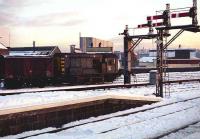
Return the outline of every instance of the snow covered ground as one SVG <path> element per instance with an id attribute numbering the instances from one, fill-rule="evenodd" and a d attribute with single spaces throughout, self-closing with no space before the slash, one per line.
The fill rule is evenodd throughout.
<path id="1" fill-rule="evenodd" d="M 199 123 L 192 125 L 187 128 L 181 130 L 175 133 L 173 133 L 169 135 L 162 138 L 163 139 L 169 139 L 167 138 L 174 139 L 178 139 L 176 138 L 181 139 L 185 139 L 183 138 L 188 139 L 194 139 L 200 137 L 200 121 Z"/>
<path id="2" fill-rule="evenodd" d="M 197 72 L 173 72 L 167 73 L 167 79 L 169 76 L 169 80 L 179 80 L 194 79 L 200 79 L 200 71 L 195 71 Z M 143 73 L 139 74 L 136 74 L 136 76 L 132 76 L 131 79 L 132 83 L 134 83 L 134 81 L 140 83 L 144 83 L 149 82 L 149 73 Z M 114 82 L 117 83 L 123 82 L 123 76 L 121 76 L 118 78 L 119 79 Z"/>
<path id="3" fill-rule="evenodd" d="M 85 138 L 98 139 L 132 139 L 151 138 L 159 136 L 167 131 L 172 130 L 191 123 L 200 121 L 200 99 L 193 100 L 175 104 L 168 106 L 147 111 L 129 115 L 124 117 L 119 117 L 106 120 L 99 122 L 92 123 L 80 126 L 56 133 L 52 134 L 46 134 L 38 136 L 31 138 L 36 138 L 43 139 L 47 138 L 80 139 Z M 100 90 L 68 92 L 64 91 L 32 93 L 8 96 L 0 96 L 0 110 L 7 109 L 30 105 L 28 106 L 56 102 L 86 98 L 93 96 L 110 95 L 114 94 L 117 95 L 143 95 L 147 96 L 155 93 L 155 86 L 149 86 L 147 87 L 142 87 L 126 89 L 120 89 Z M 134 111 L 139 110 L 178 101 L 185 99 L 196 97 L 200 97 L 200 83 L 186 83 L 184 84 L 176 84 L 170 85 L 170 89 L 171 95 L 163 99 L 163 101 L 155 104 L 145 106 L 138 108 L 115 113 L 107 116 L 112 116 L 116 114 L 124 113 L 128 111 Z M 176 133 L 164 137 L 164 139 L 173 138 L 199 138 L 199 125 L 195 126 L 192 126 Z M 172 73 L 174 80 L 183 76 L 184 79 L 191 79 L 198 78 L 200 72 L 191 72 L 180 75 L 183 73 Z M 27 132 L 14 136 L 9 136 L 4 138 L 15 138 L 33 134 L 53 129 L 54 128 L 43 129 L 43 130 Z M 82 123 L 94 120 L 102 117 L 102 116 L 95 118 L 93 117 L 88 119 L 74 122 L 64 125 L 65 127 Z M 143 81 L 148 78 L 148 74 L 141 74 Z M 104 133 L 100 133 L 110 129 L 114 129 L 112 131 Z"/>
<path id="4" fill-rule="evenodd" d="M 134 139 L 149 138 L 153 138 L 163 134 L 164 133 L 169 130 L 200 120 L 200 109 L 197 107 L 200 103 L 200 99 L 195 101 L 186 103 L 174 104 L 174 105 L 161 108 L 135 114 L 124 117 L 120 117 L 114 118 L 100 122 L 96 123 L 92 123 L 63 131 L 53 134 L 47 134 L 38 136 L 33 138 L 46 138 L 50 139 L 57 138 L 66 138 L 73 139 L 77 138 L 86 139 L 100 139 L 104 138 L 107 139 L 111 138 L 122 139 Z M 106 133 L 101 133 L 108 130 L 113 130 Z M 166 114 L 170 114 L 164 117 Z"/>
<path id="5" fill-rule="evenodd" d="M 79 91 L 65 91 L 45 92 L 31 93 L 25 94 L 6 96 L 0 96 L 0 109 L 6 109 L 23 106 L 28 106 L 35 105 L 44 104 L 63 101 L 74 100 L 82 98 L 86 98 L 94 96 L 109 95 L 115 94 L 116 95 L 144 95 L 146 96 L 151 95 L 156 92 L 155 91 L 155 86 L 149 86 L 145 87 L 141 87 L 126 89 L 120 89 L 100 90 Z M 181 98 L 192 92 L 194 93 L 198 93 L 200 89 L 200 84 L 198 83 L 190 83 L 186 84 L 178 84 L 170 85 L 171 97 L 171 99 L 177 98 L 175 99 Z"/>

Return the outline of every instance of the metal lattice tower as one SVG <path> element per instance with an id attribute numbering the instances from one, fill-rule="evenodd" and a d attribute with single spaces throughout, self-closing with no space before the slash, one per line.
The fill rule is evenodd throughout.
<path id="1" fill-rule="evenodd" d="M 167 46 L 165 50 L 165 48 L 163 48 L 164 53 L 163 56 L 163 80 L 164 82 L 168 82 L 169 80 L 169 72 L 167 72 L 168 67 L 167 58 L 168 60 L 168 55 Z M 166 15 L 167 17 L 166 26 L 169 27 L 171 26 L 170 15 L 171 17 L 170 10 L 170 4 L 166 4 L 166 9 L 165 11 L 167 15 Z M 168 96 L 170 96 L 170 85 L 166 83 L 164 85 L 164 91 L 165 97 Z M 167 37 L 164 38 L 166 39 L 162 41 L 165 42 L 166 45 L 167 41 Z M 165 33 L 169 33 L 169 30 L 165 30 Z"/>
<path id="2" fill-rule="evenodd" d="M 165 84 L 164 85 L 164 91 L 165 97 L 169 97 L 170 95 L 170 84 L 168 83 L 167 82 L 169 82 L 169 76 L 170 78 L 169 73 L 167 70 L 169 67 L 168 66 L 168 62 L 167 61 L 169 57 L 168 55 L 168 51 L 167 47 L 164 51 L 164 57 L 163 61 L 164 59 L 163 65 L 164 63 L 164 72 L 163 70 L 164 74 L 164 82 L 166 82 Z M 165 36 L 165 45 L 167 43 L 167 39 Z"/>
<path id="3" fill-rule="evenodd" d="M 128 30 L 128 26 L 127 25 L 123 33 L 120 33 L 120 35 L 124 35 L 124 84 L 130 83 L 131 82 L 130 78 L 129 59 L 129 52 L 130 50 L 135 48 L 143 39 L 148 39 L 157 38 L 157 65 L 156 63 L 157 71 L 156 92 L 156 96 L 158 96 L 163 97 L 165 92 L 165 95 L 170 95 L 170 86 L 167 90 L 167 86 L 165 86 L 165 90 L 163 89 L 164 85 L 168 85 L 170 84 L 166 81 L 169 81 L 169 77 L 166 70 L 168 66 L 167 63 L 167 47 L 177 38 L 185 31 L 194 32 L 192 33 L 200 32 L 200 26 L 198 25 L 197 14 L 197 0 L 193 0 L 193 7 L 190 8 L 191 7 L 173 9 L 172 8 L 170 12 L 170 6 L 168 3 L 166 6 L 166 10 L 162 11 L 163 13 L 159 15 L 149 16 L 147 18 L 147 23 L 145 24 L 141 24 L 136 28 L 149 28 L 149 33 L 146 35 L 139 35 L 129 36 Z M 192 19 L 192 24 L 188 25 L 183 25 L 171 26 L 171 18 L 181 18 L 184 17 L 191 17 Z M 172 30 L 176 30 L 174 29 L 179 29 L 179 30 L 169 41 L 164 44 L 163 40 L 165 40 L 162 38 L 170 36 L 169 31 Z M 153 34 L 153 27 L 156 27 L 157 33 L 158 34 Z M 135 43 L 131 46 L 132 38 L 133 39 L 137 39 L 136 43 Z M 159 22 L 153 23 L 153 20 L 163 20 L 163 22 Z M 187 11 L 189 9 L 189 11 L 185 12 L 187 8 Z M 172 14 L 171 11 L 175 11 Z"/>
<path id="4" fill-rule="evenodd" d="M 163 53 L 164 55 L 163 51 L 164 53 L 163 48 L 163 30 L 158 30 L 158 33 L 159 37 L 157 39 L 157 65 L 156 63 L 157 70 L 157 74 L 156 89 L 156 96 L 164 97 L 163 96 Z"/>

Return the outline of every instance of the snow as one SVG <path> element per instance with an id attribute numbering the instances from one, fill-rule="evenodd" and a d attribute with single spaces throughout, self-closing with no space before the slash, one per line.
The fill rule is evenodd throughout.
<path id="1" fill-rule="evenodd" d="M 49 51 L 10 51 L 9 56 L 47 56 L 49 53 Z"/>
<path id="2" fill-rule="evenodd" d="M 17 95 L 5 96 L 0 96 L 0 109 L 8 109 L 23 106 L 29 106 L 34 105 L 45 104 L 55 102 L 74 100 L 82 98 L 87 98 L 96 96 L 109 95 L 142 95 L 149 96 L 155 93 L 155 86 L 149 86 L 145 87 L 141 87 L 126 89 L 117 89 L 103 90 L 75 91 L 64 91 L 46 92 L 30 93 Z M 174 93 L 179 92 L 176 96 L 177 99 L 186 96 L 188 98 L 187 93 L 190 93 L 192 89 L 193 94 L 198 93 L 200 89 L 199 83 L 193 83 L 195 84 L 189 83 L 191 84 L 172 85 L 170 88 L 171 92 Z M 182 93 L 186 93 L 184 96 L 183 95 Z"/>
<path id="3" fill-rule="evenodd" d="M 52 134 L 46 134 L 38 136 L 31 138 L 44 139 L 59 138 L 76 139 L 83 138 L 91 139 L 95 138 L 100 139 L 104 138 L 119 139 L 130 139 L 153 138 L 165 133 L 189 124 L 200 121 L 200 99 L 196 99 L 187 101 L 146 111 L 129 115 L 122 117 L 117 117 L 106 120 L 75 127 L 67 130 Z M 0 110 L 4 109 L 8 109 L 17 107 L 28 106 L 57 102 L 66 101 L 105 95 L 123 95 L 130 96 L 134 95 L 151 96 L 155 91 L 155 86 L 149 86 L 145 87 L 141 87 L 126 89 L 95 90 L 85 91 L 69 91 L 43 92 L 24 94 L 8 96 L 0 96 Z M 91 122 L 103 118 L 110 117 L 125 113 L 134 112 L 157 106 L 161 106 L 166 104 L 175 102 L 190 98 L 200 97 L 200 84 L 196 82 L 197 83 L 190 83 L 176 84 L 170 85 L 171 96 L 164 98 L 161 102 L 150 105 L 146 105 L 138 108 L 117 112 L 115 113 L 97 117 L 92 117 L 88 119 L 72 122 L 65 125 L 62 127 L 68 127 L 73 125 L 77 125 L 83 123 Z M 200 135 L 200 124 L 197 124 L 197 126 L 193 126 L 168 136 L 164 137 L 164 139 L 171 138 L 198 138 Z M 189 72 L 187 73 L 170 73 L 171 80 L 180 79 L 188 79 L 199 78 L 200 72 Z M 18 135 L 5 137 L 3 138 L 17 138 L 45 131 L 49 131 L 55 128 L 47 128 L 41 130 L 33 131 L 22 133 Z M 137 76 L 140 81 L 148 80 L 148 74 L 139 74 Z M 100 133 L 107 130 L 113 130 L 106 133 Z M 118 81 L 123 79 L 121 76 Z"/>
<path id="4" fill-rule="evenodd" d="M 171 72 L 166 74 L 168 74 L 167 77 L 169 74 L 169 78 L 170 82 L 172 80 L 180 80 L 195 79 L 200 79 L 200 71 L 196 71 L 196 72 Z M 149 73 L 142 73 L 140 74 L 135 74 L 135 76 L 132 76 L 131 79 L 132 83 L 148 83 L 149 81 Z M 113 82 L 115 83 L 122 83 L 123 81 L 123 76 L 121 76 L 115 81 Z"/>
<path id="5" fill-rule="evenodd" d="M 139 59 L 139 62 L 146 62 L 153 63 L 153 59 L 154 60 L 157 58 L 155 57 L 143 57 Z"/>
<path id="6" fill-rule="evenodd" d="M 0 109 L 8 109 L 16 107 L 25 106 L 23 105 L 29 106 L 33 105 L 44 104 L 48 103 L 65 101 L 74 100 L 82 98 L 87 98 L 95 96 L 110 95 L 114 95 L 112 94 L 119 95 L 131 95 L 129 94 L 138 95 L 142 93 L 140 92 L 147 92 L 147 90 L 151 90 L 152 91 L 148 93 L 153 93 L 155 89 L 156 88 L 152 86 L 152 87 L 143 88 L 139 88 L 133 89 L 135 88 L 127 89 L 119 89 L 105 90 L 85 91 L 65 91 L 47 92 L 32 93 L 16 95 L 8 96 L 0 96 Z"/>
<path id="7" fill-rule="evenodd" d="M 181 130 L 176 133 L 173 133 L 169 135 L 162 138 L 163 139 L 178 139 L 176 138 L 183 139 L 199 139 L 200 135 L 200 122 L 194 125 L 192 125 L 187 128 Z"/>
<path id="8" fill-rule="evenodd" d="M 188 102 L 184 102 L 172 105 L 173 106 L 168 106 L 157 109 L 149 110 L 151 111 L 142 112 L 123 117 L 119 117 L 110 119 L 96 123 L 91 123 L 86 125 L 80 126 L 53 134 L 48 134 L 37 136 L 31 138 L 39 138 L 43 139 L 48 138 L 48 139 L 55 138 L 73 138 L 71 139 L 84 138 L 91 139 L 95 138 L 99 139 L 106 138 L 117 138 L 115 139 L 122 138 L 138 139 L 145 138 L 153 138 L 159 136 L 167 131 L 175 129 L 189 124 L 200 120 L 200 110 L 199 106 L 200 102 L 200 99 L 194 100 Z M 104 134 L 100 133 L 109 129 L 114 129 L 117 128 L 117 129 Z M 166 116 L 165 114 L 170 114 Z"/>

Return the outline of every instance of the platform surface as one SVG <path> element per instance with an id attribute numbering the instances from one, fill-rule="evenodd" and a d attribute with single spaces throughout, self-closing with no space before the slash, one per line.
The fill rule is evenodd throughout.
<path id="1" fill-rule="evenodd" d="M 88 98 L 80 99 L 76 100 L 64 101 L 57 102 L 45 104 L 40 105 L 26 106 L 16 108 L 6 109 L 0 110 L 0 116 L 4 115 L 17 113 L 24 112 L 32 111 L 36 110 L 40 110 L 44 109 L 64 106 L 71 105 L 75 104 L 88 103 L 100 100 L 114 99 L 123 100 L 141 101 L 152 102 L 158 102 L 162 100 L 161 98 L 151 96 L 147 96 L 131 95 L 130 96 L 126 95 L 127 96 L 119 95 L 102 95 L 104 96 L 99 96 Z"/>

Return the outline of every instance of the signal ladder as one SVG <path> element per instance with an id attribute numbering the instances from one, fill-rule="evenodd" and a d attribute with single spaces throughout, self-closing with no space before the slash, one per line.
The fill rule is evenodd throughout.
<path id="1" fill-rule="evenodd" d="M 167 83 L 164 83 L 164 93 L 165 97 L 170 97 L 170 84 L 168 83 L 169 80 L 169 72 L 167 72 L 168 66 L 169 68 L 167 61 L 167 60 L 169 56 L 168 57 L 167 47 L 164 51 L 163 67 L 163 82 L 167 82 Z M 167 43 L 167 38 L 165 38 L 165 42 Z"/>

